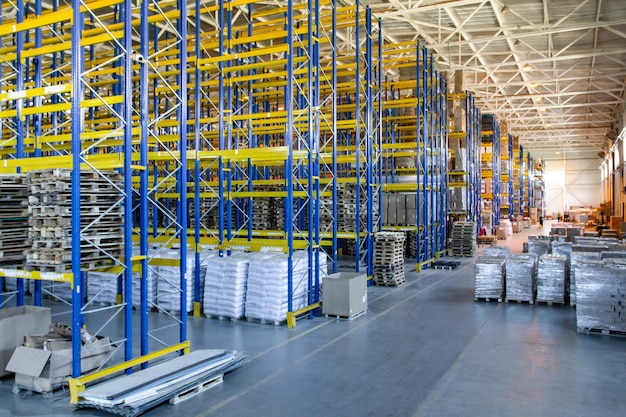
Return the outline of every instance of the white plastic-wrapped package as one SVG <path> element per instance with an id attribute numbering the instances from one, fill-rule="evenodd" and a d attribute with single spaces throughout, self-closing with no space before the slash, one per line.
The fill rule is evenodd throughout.
<path id="1" fill-rule="evenodd" d="M 255 257 L 250 260 L 246 295 L 245 312 L 246 317 L 255 319 L 278 322 L 286 321 L 286 314 L 288 310 L 289 291 L 288 284 L 288 257 L 284 254 L 269 254 L 268 258 Z M 297 310 L 307 305 L 308 285 L 308 253 L 304 251 L 298 251 L 293 254 L 292 277 L 292 310 Z"/>
<path id="2" fill-rule="evenodd" d="M 204 287 L 203 309 L 205 315 L 210 316 L 223 316 L 235 319 L 239 319 L 244 316 L 247 284 L 248 277 L 249 257 L 242 254 L 218 258 L 212 258 L 208 264 Z"/>
<path id="3" fill-rule="evenodd" d="M 173 313 L 179 313 L 181 310 L 181 284 L 180 267 L 177 265 L 162 265 L 168 261 L 157 261 L 156 265 L 149 267 L 149 274 L 155 274 L 157 282 L 157 303 L 158 308 Z M 195 254 L 192 250 L 187 251 L 185 280 L 186 298 L 184 304 L 184 311 L 189 312 L 193 311 L 195 271 Z M 180 255 L 178 250 L 167 250 L 156 253 L 153 259 L 178 260 Z M 203 253 L 200 254 L 201 262 L 199 270 L 200 278 L 200 288 L 204 288 L 204 281 L 207 268 L 206 261 L 202 263 Z M 205 256 L 210 256 L 207 252 L 203 252 Z"/>

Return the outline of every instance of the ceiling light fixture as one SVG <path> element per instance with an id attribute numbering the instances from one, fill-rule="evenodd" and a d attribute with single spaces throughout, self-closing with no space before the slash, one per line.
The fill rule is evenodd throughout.
<path id="1" fill-rule="evenodd" d="M 502 7 L 501 12 L 503 14 L 508 14 L 510 12 L 510 8 L 506 4 Z"/>
<path id="2" fill-rule="evenodd" d="M 534 88 L 538 86 L 538 83 L 536 82 L 532 82 L 528 85 L 530 85 L 530 87 Z"/>
<path id="3" fill-rule="evenodd" d="M 528 71 L 527 72 L 532 70 L 532 66 L 530 64 L 526 64 L 523 68 L 524 71 Z"/>
<path id="4" fill-rule="evenodd" d="M 539 112 L 544 112 L 547 110 L 544 108 L 539 108 Z"/>
<path id="5" fill-rule="evenodd" d="M 536 102 L 540 103 L 544 100 L 543 99 L 542 97 L 536 97 Z"/>

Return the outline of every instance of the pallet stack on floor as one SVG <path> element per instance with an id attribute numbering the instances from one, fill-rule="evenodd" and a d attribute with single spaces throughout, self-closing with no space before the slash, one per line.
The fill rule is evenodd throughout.
<path id="1" fill-rule="evenodd" d="M 472 257 L 475 255 L 477 234 L 476 231 L 476 222 L 468 222 L 458 221 L 453 223 L 451 234 L 451 243 L 452 255 L 455 256 Z"/>
<path id="2" fill-rule="evenodd" d="M 537 301 L 552 304 L 564 304 L 565 300 L 567 276 L 567 269 L 568 259 L 566 255 L 553 254 L 549 255 L 544 255 L 540 256 L 537 268 Z"/>
<path id="3" fill-rule="evenodd" d="M 537 256 L 533 254 L 513 254 L 507 258 L 505 262 L 506 278 L 506 294 L 505 301 L 527 302 L 533 304 L 535 299 L 537 284 L 536 268 L 537 266 Z"/>
<path id="4" fill-rule="evenodd" d="M 587 265 L 577 271 L 576 304 L 576 323 L 578 332 L 585 333 L 596 333 L 626 335 L 626 263 L 624 259 L 616 258 L 610 258 Z"/>
<path id="5" fill-rule="evenodd" d="M 374 280 L 376 285 L 385 286 L 397 286 L 405 283 L 404 258 L 404 252 L 405 234 L 398 232 L 380 232 L 375 234 L 374 253 Z"/>
<path id="6" fill-rule="evenodd" d="M 72 190 L 71 169 L 50 169 L 28 172 L 29 196 L 29 236 L 32 240 L 32 245 L 26 254 L 26 262 L 28 266 L 44 271 L 61 272 L 71 269 L 72 253 L 72 219 L 71 196 Z M 120 188 L 123 178 L 120 174 L 110 171 L 97 173 L 92 171 L 82 171 L 80 184 L 81 198 L 81 267 L 87 271 L 112 265 L 112 259 L 118 259 L 122 257 L 121 243 L 123 238 L 121 229 L 123 210 L 122 204 L 117 204 L 120 199 Z"/>
<path id="7" fill-rule="evenodd" d="M 503 298 L 505 278 L 505 272 L 504 265 L 506 258 L 506 254 L 482 254 L 477 257 L 474 266 L 475 285 L 474 300 L 496 301 L 501 302 Z"/>

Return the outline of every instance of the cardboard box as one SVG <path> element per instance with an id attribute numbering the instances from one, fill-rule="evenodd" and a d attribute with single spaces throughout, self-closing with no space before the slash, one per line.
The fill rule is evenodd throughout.
<path id="1" fill-rule="evenodd" d="M 327 315 L 346 317 L 353 317 L 362 313 L 367 310 L 367 278 L 366 274 L 351 272 L 340 272 L 331 274 L 324 278 L 324 298 L 322 304 L 323 313 Z"/>
<path id="2" fill-rule="evenodd" d="M 397 225 L 402 226 L 406 225 L 407 223 L 407 213 L 406 208 L 402 208 L 398 207 L 397 209 L 396 216 Z"/>
<path id="3" fill-rule="evenodd" d="M 48 350 L 23 346 L 17 347 L 6 367 L 8 371 L 15 372 L 15 383 L 20 387 L 38 392 L 50 392 L 65 382 L 72 373 L 72 341 L 64 340 L 53 340 L 46 342 Z M 82 346 L 81 357 L 81 369 L 83 373 L 96 369 L 104 363 L 112 349 L 109 338 L 103 337 Z"/>
<path id="4" fill-rule="evenodd" d="M 396 199 L 397 209 L 402 210 L 406 207 L 406 198 L 405 194 L 397 194 L 395 195 Z"/>
<path id="5" fill-rule="evenodd" d="M 415 210 L 416 208 L 416 193 L 408 193 L 410 194 L 405 194 L 405 197 L 407 212 L 409 208 Z"/>
<path id="6" fill-rule="evenodd" d="M 50 308 L 31 306 L 22 306 L 18 307 L 12 307 L 0 310 L 0 376 L 8 375 L 11 372 L 5 372 L 5 368 L 16 347 L 22 345 L 24 341 L 24 336 L 30 333 L 47 333 L 51 324 L 51 312 Z"/>
<path id="7" fill-rule="evenodd" d="M 507 228 L 503 226 L 497 226 L 496 231 L 496 235 L 497 239 L 506 240 L 507 238 Z"/>
<path id="8" fill-rule="evenodd" d="M 417 224 L 417 212 L 414 208 L 413 210 L 407 210 L 407 225 L 412 226 L 416 226 Z"/>

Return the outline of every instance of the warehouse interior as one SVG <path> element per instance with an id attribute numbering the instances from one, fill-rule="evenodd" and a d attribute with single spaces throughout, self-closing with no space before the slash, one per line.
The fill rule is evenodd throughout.
<path id="1" fill-rule="evenodd" d="M 626 324 L 626 217 L 626 105 L 626 4 L 620 0 L 287 0 L 14 0 L 0 5 L 0 201 L 0 416 L 123 415 L 349 415 L 439 416 L 444 415 L 615 415 L 623 395 Z"/>

